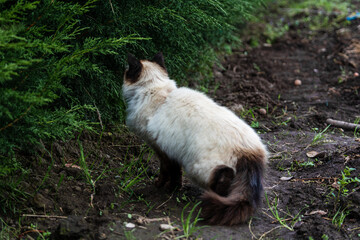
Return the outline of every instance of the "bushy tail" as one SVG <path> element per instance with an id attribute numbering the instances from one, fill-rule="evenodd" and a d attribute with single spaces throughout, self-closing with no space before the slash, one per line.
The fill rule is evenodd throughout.
<path id="1" fill-rule="evenodd" d="M 202 215 L 204 219 L 208 224 L 225 225 L 234 225 L 246 222 L 254 212 L 260 203 L 263 190 L 262 182 L 265 165 L 265 154 L 262 150 L 258 152 L 250 154 L 242 155 L 238 160 L 236 168 L 236 173 L 229 190 L 229 194 L 227 196 L 223 197 L 212 191 L 206 191 L 202 196 Z"/>

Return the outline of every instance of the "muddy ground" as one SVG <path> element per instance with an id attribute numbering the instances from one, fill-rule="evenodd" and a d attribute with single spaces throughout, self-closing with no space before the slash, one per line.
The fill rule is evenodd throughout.
<path id="1" fill-rule="evenodd" d="M 360 183 L 356 182 L 360 177 L 360 148 L 359 131 L 330 126 L 325 122 L 329 118 L 354 123 L 360 116 L 360 56 L 360 20 L 355 20 L 349 25 L 330 31 L 310 32 L 305 29 L 292 31 L 271 44 L 263 44 L 256 48 L 244 47 L 225 57 L 221 65 L 214 68 L 215 82 L 207 93 L 218 102 L 230 108 L 254 127 L 258 131 L 271 153 L 265 181 L 265 191 L 268 201 L 264 197 L 262 206 L 248 223 L 233 227 L 212 226 L 207 228 L 205 223 L 199 223 L 195 226 L 206 226 L 195 233 L 195 237 L 206 239 L 312 239 L 360 239 Z M 80 133 L 77 139 L 66 142 L 56 142 L 40 152 L 40 157 L 27 156 L 23 159 L 31 166 L 30 179 L 22 182 L 23 190 L 32 195 L 26 204 L 23 217 L 8 220 L 10 226 L 22 226 L 21 233 L 13 238 L 30 239 L 38 237 L 39 232 L 50 232 L 53 239 L 171 239 L 184 234 L 181 213 L 188 202 L 192 203 L 184 211 L 185 218 L 202 192 L 185 178 L 182 188 L 172 193 L 168 193 L 154 186 L 153 181 L 158 172 L 159 165 L 157 159 L 146 145 L 122 127 L 115 126 L 99 134 Z M 338 184 L 347 167 L 353 169 L 345 180 L 354 179 L 353 183 Z M 158 227 L 164 223 L 169 223 L 178 228 L 172 231 L 162 232 Z M 134 223 L 136 228 L 127 228 L 125 223 Z M 301 80 L 301 86 L 293 84 L 296 79 Z M 260 108 L 264 108 L 267 114 L 260 114 Z M 275 219 L 273 212 L 279 213 L 279 219 Z M 85 159 L 87 165 L 82 165 L 80 159 Z M 197 213 L 197 207 L 192 216 Z"/>

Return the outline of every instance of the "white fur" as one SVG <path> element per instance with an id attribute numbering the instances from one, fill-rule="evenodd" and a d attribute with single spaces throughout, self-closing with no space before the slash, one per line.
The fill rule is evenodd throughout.
<path id="1" fill-rule="evenodd" d="M 239 152 L 244 152 L 248 150 L 261 151 L 266 155 L 266 149 L 259 137 L 253 129 L 228 109 L 220 106 L 202 93 L 186 88 L 177 88 L 175 82 L 169 78 L 159 65 L 148 61 L 142 61 L 143 69 L 138 82 L 131 84 L 124 79 L 123 93 L 128 105 L 126 122 L 130 129 L 143 137 L 150 144 L 157 147 L 167 154 L 169 158 L 179 162 L 191 179 L 206 189 L 211 172 L 217 165 L 226 165 L 234 169 L 237 161 Z"/>

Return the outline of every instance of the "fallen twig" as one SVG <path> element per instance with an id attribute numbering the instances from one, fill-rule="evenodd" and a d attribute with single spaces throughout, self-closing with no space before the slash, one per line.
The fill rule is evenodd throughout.
<path id="1" fill-rule="evenodd" d="M 249 230 L 252 235 L 252 240 L 253 238 L 257 239 L 256 235 L 254 234 L 251 228 L 252 218 L 251 218 L 249 222 Z"/>
<path id="2" fill-rule="evenodd" d="M 281 225 L 276 227 L 272 229 L 271 229 L 260 236 L 259 240 L 263 239 L 266 235 L 279 228 L 284 227 Z"/>
<path id="3" fill-rule="evenodd" d="M 44 231 L 42 230 L 33 229 L 26 231 L 22 233 L 18 236 L 18 239 L 22 239 L 26 234 L 35 232 L 39 234 L 44 233 Z"/>
<path id="4" fill-rule="evenodd" d="M 67 216 L 63 216 L 49 215 L 44 215 L 28 214 L 24 214 L 21 216 L 25 217 L 29 217 L 44 218 L 56 218 L 63 219 L 67 219 Z"/>
<path id="5" fill-rule="evenodd" d="M 136 223 L 141 224 L 147 224 L 152 222 L 161 221 L 168 221 L 168 217 L 158 218 L 147 218 L 142 216 L 138 216 L 138 220 L 137 218 Z M 135 213 L 134 215 L 136 215 Z"/>
<path id="6" fill-rule="evenodd" d="M 334 177 L 316 177 L 312 178 L 294 178 L 289 181 L 301 181 L 316 180 L 333 180 L 337 178 Z"/>
<path id="7" fill-rule="evenodd" d="M 156 209 L 158 209 L 170 200 L 173 196 L 174 192 L 173 192 L 169 198 L 164 202 L 157 207 Z"/>
<path id="8" fill-rule="evenodd" d="M 336 127 L 352 130 L 356 129 L 360 129 L 360 124 L 356 124 L 342 121 L 334 120 L 329 118 L 329 119 L 326 120 L 326 123 L 330 124 Z"/>

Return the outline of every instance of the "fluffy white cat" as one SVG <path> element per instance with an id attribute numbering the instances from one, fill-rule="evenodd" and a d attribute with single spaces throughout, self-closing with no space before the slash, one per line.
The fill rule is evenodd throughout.
<path id="1" fill-rule="evenodd" d="M 182 178 L 181 166 L 194 183 L 206 190 L 202 196 L 202 215 L 209 224 L 234 225 L 247 221 L 261 201 L 263 175 L 267 160 L 267 151 L 260 138 L 252 128 L 228 109 L 219 105 L 202 93 L 185 87 L 178 88 L 175 82 L 169 78 L 162 53 L 158 53 L 152 60 L 139 60 L 129 54 L 128 59 L 129 67 L 124 76 L 123 95 L 127 104 L 127 117 L 126 122 L 129 128 L 146 141 L 156 152 L 160 160 L 160 174 L 155 185 L 159 187 L 165 187 L 171 190 L 181 186 Z"/>

